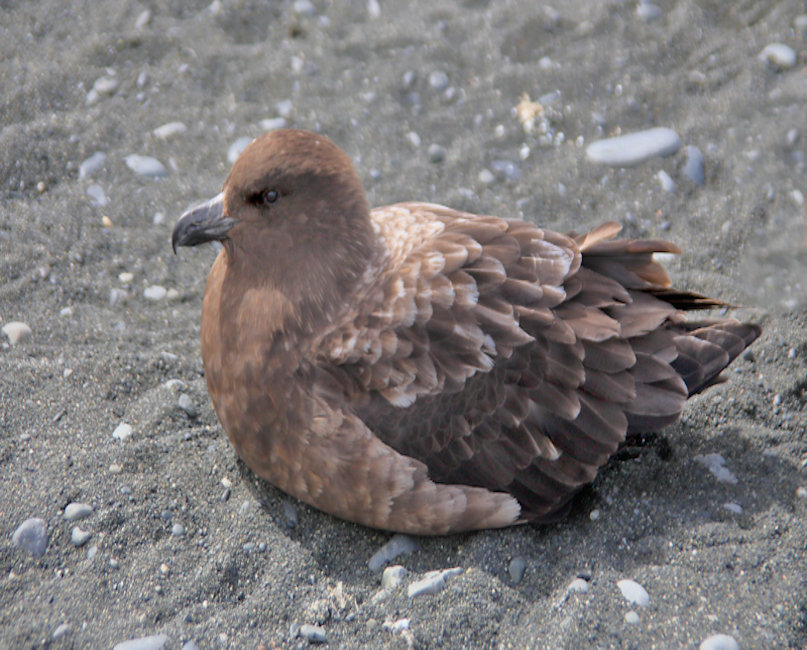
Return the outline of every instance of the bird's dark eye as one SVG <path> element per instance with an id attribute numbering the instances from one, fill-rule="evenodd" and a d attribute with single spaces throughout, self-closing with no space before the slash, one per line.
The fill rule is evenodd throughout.
<path id="1" fill-rule="evenodd" d="M 261 200 L 266 204 L 272 204 L 276 202 L 279 196 L 278 192 L 274 190 L 270 189 L 263 192 L 261 196 Z"/>

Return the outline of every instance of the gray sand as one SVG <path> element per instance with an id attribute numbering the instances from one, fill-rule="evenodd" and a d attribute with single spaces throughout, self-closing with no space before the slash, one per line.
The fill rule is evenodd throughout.
<path id="1" fill-rule="evenodd" d="M 633 2 L 576 0 L 550 7 L 529 1 L 305 2 L 101 2 L 0 2 L 0 324 L 23 320 L 33 330 L 31 339 L 0 350 L 0 647 L 109 647 L 123 640 L 164 633 L 167 647 L 305 647 L 297 632 L 302 624 L 319 624 L 332 647 L 477 647 L 648 648 L 695 647 L 712 633 L 731 634 L 743 648 L 807 647 L 807 498 L 805 498 L 807 355 L 805 216 L 807 126 L 803 2 L 659 2 L 660 16 L 646 21 Z M 583 230 L 609 218 L 624 222 L 626 235 L 669 238 L 685 251 L 668 265 L 676 283 L 742 305 L 736 316 L 762 322 L 765 334 L 726 374 L 729 381 L 692 400 L 681 422 L 626 449 L 579 498 L 570 517 L 559 524 L 418 541 L 420 550 L 396 560 L 409 570 L 402 587 L 380 603 L 372 600 L 381 583 L 367 561 L 391 536 L 335 520 L 259 485 L 237 460 L 213 414 L 204 386 L 198 341 L 201 298 L 213 248 L 170 253 L 173 220 L 190 204 L 216 194 L 228 170 L 227 149 L 240 137 L 260 134 L 261 120 L 282 117 L 289 126 L 320 130 L 353 156 L 373 204 L 420 198 L 478 212 L 527 218 L 551 228 Z M 705 155 L 705 183 L 700 187 L 683 176 L 684 151 L 621 171 L 586 161 L 585 146 L 603 136 L 668 125 Z M 11 544 L 12 532 L 31 516 L 45 519 L 50 543 L 39 560 Z M 405 587 L 429 570 L 463 567 L 437 595 L 408 599 Z M 548 135 L 526 134 L 513 111 L 524 93 L 544 104 Z M 764 46 L 785 42 L 799 54 L 796 66 L 778 70 L 757 59 Z M 164 178 L 138 177 L 124 162 L 130 153 L 154 156 L 168 168 Z M 649 592 L 649 606 L 630 605 L 615 583 L 633 579 Z M 736 482 L 721 482 L 695 457 L 720 453 Z M 81 521 L 65 521 L 64 508 L 73 501 L 91 505 L 94 513 Z M 79 164 L 99 150 L 107 159 L 91 177 L 79 178 Z M 188 130 L 163 141 L 152 130 L 175 120 Z M 508 569 L 517 556 L 527 563 L 523 579 L 515 585 Z M 663 192 L 657 176 L 664 169 L 676 183 L 676 193 Z M 88 106 L 88 94 L 101 76 L 117 82 L 106 86 Z M 92 534 L 81 548 L 70 542 L 74 525 Z M 587 593 L 566 593 L 578 574 L 587 580 Z M 147 299 L 143 290 L 156 285 L 169 290 L 161 300 Z M 134 429 L 128 441 L 111 436 L 122 421 Z M 196 418 L 177 407 L 180 394 L 190 397 Z M 98 185 L 108 203 L 99 207 L 87 193 Z M 429 160 L 433 143 L 446 149 L 442 162 Z M 408 632 L 387 628 L 409 618 Z M 509 178 L 499 160 L 516 164 Z"/>

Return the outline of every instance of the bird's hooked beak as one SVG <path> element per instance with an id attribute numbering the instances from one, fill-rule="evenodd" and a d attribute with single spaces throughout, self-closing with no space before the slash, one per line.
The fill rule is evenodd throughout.
<path id="1" fill-rule="evenodd" d="M 175 254 L 177 246 L 195 246 L 199 244 L 215 240 L 223 240 L 229 231 L 239 220 L 224 216 L 223 205 L 224 192 L 215 197 L 188 210 L 178 220 L 173 231 L 171 243 Z"/>

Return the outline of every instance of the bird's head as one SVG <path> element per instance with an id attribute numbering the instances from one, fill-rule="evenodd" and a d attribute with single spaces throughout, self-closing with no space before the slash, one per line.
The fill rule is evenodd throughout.
<path id="1" fill-rule="evenodd" d="M 301 130 L 283 129 L 263 134 L 250 143 L 234 164 L 218 196 L 189 210 L 177 221 L 172 236 L 172 247 L 191 246 L 214 240 L 223 242 L 227 265 L 250 283 L 268 284 L 290 297 L 303 296 L 320 304 L 331 293 L 335 297 L 351 288 L 360 277 L 374 251 L 375 241 L 364 190 L 350 158 L 326 137 Z"/>

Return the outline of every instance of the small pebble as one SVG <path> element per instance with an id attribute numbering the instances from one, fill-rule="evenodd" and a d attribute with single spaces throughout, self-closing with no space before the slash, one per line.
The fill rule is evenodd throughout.
<path id="1" fill-rule="evenodd" d="M 296 508 L 293 503 L 285 499 L 282 504 L 282 510 L 284 521 L 289 528 L 295 528 L 298 523 L 298 513 Z"/>
<path id="2" fill-rule="evenodd" d="M 122 465 L 116 462 L 114 462 L 110 464 L 109 468 L 109 472 L 114 475 L 118 475 L 118 474 L 122 473 L 123 469 Z"/>
<path id="3" fill-rule="evenodd" d="M 600 514 L 601 514 L 599 509 L 594 509 L 590 512 L 589 517 L 591 521 L 596 521 L 600 518 Z"/>
<path id="4" fill-rule="evenodd" d="M 498 177 L 511 181 L 519 181 L 521 178 L 521 171 L 518 165 L 512 161 L 504 160 L 495 160 L 491 162 L 490 167 L 491 171 Z"/>
<path id="5" fill-rule="evenodd" d="M 108 200 L 102 187 L 96 184 L 92 184 L 87 188 L 86 193 L 89 197 L 92 204 L 102 208 L 108 204 Z"/>
<path id="6" fill-rule="evenodd" d="M 396 589 L 401 583 L 407 572 L 407 571 L 402 565 L 396 565 L 392 566 L 389 566 L 384 569 L 381 579 L 381 585 L 383 589 L 392 590 Z"/>
<path id="7" fill-rule="evenodd" d="M 21 548 L 29 552 L 35 557 L 41 557 L 45 553 L 48 543 L 47 526 L 44 520 L 40 518 L 29 518 L 17 527 L 12 536 L 12 542 L 13 546 Z"/>
<path id="8" fill-rule="evenodd" d="M 657 127 L 643 131 L 597 141 L 588 146 L 586 153 L 588 159 L 592 162 L 621 167 L 627 167 L 639 164 L 654 157 L 671 155 L 678 151 L 681 145 L 680 138 L 676 132 L 666 127 Z"/>
<path id="9" fill-rule="evenodd" d="M 56 641 L 69 633 L 72 627 L 67 623 L 62 623 L 53 630 L 52 635 L 52 640 Z"/>
<path id="10" fill-rule="evenodd" d="M 372 19 L 376 19 L 380 17 L 381 13 L 381 8 L 378 0 L 368 0 L 367 4 L 367 8 L 368 16 Z"/>
<path id="11" fill-rule="evenodd" d="M 168 641 L 168 636 L 164 634 L 159 634 L 146 637 L 142 637 L 129 640 L 118 643 L 113 647 L 113 650 L 161 650 Z"/>
<path id="12" fill-rule="evenodd" d="M 198 413 L 196 408 L 193 403 L 192 399 L 187 394 L 183 394 L 179 396 L 178 403 L 179 408 L 186 413 L 188 417 L 193 418 L 197 417 Z"/>
<path id="13" fill-rule="evenodd" d="M 639 615 L 635 611 L 631 610 L 625 614 L 624 619 L 627 624 L 635 625 L 639 624 L 640 620 Z"/>
<path id="14" fill-rule="evenodd" d="M 315 5 L 309 0 L 294 0 L 293 6 L 295 13 L 302 15 L 314 16 L 317 12 Z"/>
<path id="15" fill-rule="evenodd" d="M 161 300 L 167 296 L 167 290 L 163 287 L 159 285 L 153 285 L 146 288 L 143 293 L 144 297 L 150 300 L 156 301 Z"/>
<path id="16" fill-rule="evenodd" d="M 724 634 L 715 634 L 704 639 L 699 646 L 699 650 L 740 650 L 740 647 L 737 641 L 731 636 Z"/>
<path id="17" fill-rule="evenodd" d="M 424 595 L 430 595 L 438 593 L 446 587 L 446 582 L 447 578 L 464 573 L 464 569 L 459 567 L 448 569 L 428 572 L 421 580 L 411 583 L 407 589 L 407 593 L 410 598 L 415 598 Z"/>
<path id="18" fill-rule="evenodd" d="M 184 536 L 186 531 L 183 525 L 179 523 L 174 523 L 172 526 L 172 535 L 177 537 Z"/>
<path id="19" fill-rule="evenodd" d="M 261 120 L 259 124 L 262 130 L 266 131 L 270 131 L 285 128 L 287 124 L 286 118 L 281 117 L 276 118 L 270 118 Z"/>
<path id="20" fill-rule="evenodd" d="M 130 284 L 134 279 L 134 274 L 130 272 L 120 272 L 118 276 L 119 282 L 126 284 Z"/>
<path id="21" fill-rule="evenodd" d="M 773 43 L 766 46 L 760 53 L 758 59 L 775 68 L 784 69 L 791 68 L 796 65 L 797 57 L 796 52 L 790 47 L 782 43 Z"/>
<path id="22" fill-rule="evenodd" d="M 108 229 L 113 227 L 113 225 L 114 225 L 112 221 L 107 215 L 103 215 L 101 221 L 102 221 L 102 225 L 103 227 Z"/>
<path id="23" fill-rule="evenodd" d="M 496 179 L 494 175 L 490 170 L 485 168 L 480 171 L 478 175 L 478 179 L 481 184 L 486 185 L 490 185 L 495 182 Z"/>
<path id="24" fill-rule="evenodd" d="M 2 331 L 8 339 L 9 343 L 13 346 L 19 344 L 29 341 L 32 337 L 32 330 L 26 323 L 17 321 L 12 321 L 7 323 L 2 327 Z"/>
<path id="25" fill-rule="evenodd" d="M 439 163 L 445 160 L 446 152 L 445 148 L 439 145 L 435 144 L 431 144 L 428 149 L 428 157 L 431 163 Z"/>
<path id="26" fill-rule="evenodd" d="M 151 19 L 151 11 L 145 8 L 138 16 L 135 22 L 135 29 L 140 30 L 144 29 L 149 23 Z"/>
<path id="27" fill-rule="evenodd" d="M 107 157 L 105 153 L 101 152 L 96 152 L 80 163 L 79 168 L 79 180 L 87 178 L 93 175 L 103 167 Z"/>
<path id="28" fill-rule="evenodd" d="M 76 521 L 87 518 L 92 514 L 93 510 L 92 506 L 83 503 L 73 502 L 66 506 L 64 513 L 64 519 L 68 521 Z"/>
<path id="29" fill-rule="evenodd" d="M 739 504 L 731 502 L 727 502 L 723 504 L 723 508 L 727 510 L 736 514 L 741 514 L 743 510 Z"/>
<path id="30" fill-rule="evenodd" d="M 69 306 L 62 308 L 59 313 L 60 317 L 68 317 L 73 315 L 73 308 Z"/>
<path id="31" fill-rule="evenodd" d="M 100 77 L 93 83 L 93 90 L 99 95 L 111 95 L 118 89 L 118 81 L 110 77 Z"/>
<path id="32" fill-rule="evenodd" d="M 662 11 L 657 5 L 647 2 L 639 2 L 636 9 L 636 15 L 641 19 L 648 22 L 656 19 L 662 16 Z"/>
<path id="33" fill-rule="evenodd" d="M 414 539 L 404 534 L 396 534 L 386 543 L 372 556 L 368 562 L 369 570 L 374 571 L 381 569 L 384 565 L 402 555 L 410 554 L 419 548 Z"/>
<path id="34" fill-rule="evenodd" d="M 124 304 L 128 297 L 128 291 L 118 288 L 111 288 L 109 296 L 109 304 L 113 307 L 120 304 Z"/>
<path id="35" fill-rule="evenodd" d="M 663 170 L 659 170 L 657 177 L 660 183 L 662 190 L 668 193 L 675 193 L 676 187 L 675 183 L 668 173 Z"/>
<path id="36" fill-rule="evenodd" d="M 418 148 L 421 144 L 421 139 L 419 135 L 415 132 L 408 132 L 405 137 L 410 144 L 415 148 Z"/>
<path id="37" fill-rule="evenodd" d="M 695 455 L 694 461 L 706 467 L 716 478 L 720 482 L 734 484 L 739 483 L 736 477 L 725 465 L 725 459 L 719 454 L 708 454 L 704 455 Z"/>
<path id="38" fill-rule="evenodd" d="M 173 121 L 156 128 L 152 131 L 153 135 L 159 139 L 166 140 L 175 136 L 183 134 L 187 131 L 187 126 L 183 123 L 179 121 Z"/>
<path id="39" fill-rule="evenodd" d="M 432 88 L 439 91 L 447 88 L 449 84 L 449 77 L 445 72 L 441 71 L 434 71 L 430 73 L 428 78 L 429 84 Z"/>
<path id="40" fill-rule="evenodd" d="M 253 138 L 245 136 L 239 138 L 232 143 L 228 149 L 227 155 L 227 159 L 230 164 L 233 164 L 248 145 L 252 142 Z"/>
<path id="41" fill-rule="evenodd" d="M 87 556 L 86 556 L 88 560 L 92 560 L 96 557 L 98 550 L 98 546 L 96 545 L 92 545 L 87 551 Z"/>
<path id="42" fill-rule="evenodd" d="M 327 637 L 323 628 L 318 626 L 307 624 L 300 625 L 299 636 L 311 643 L 327 643 Z"/>
<path id="43" fill-rule="evenodd" d="M 703 185 L 705 180 L 704 169 L 704 156 L 698 147 L 689 144 L 684 150 L 686 158 L 683 166 L 681 170 L 682 174 L 698 185 Z"/>
<path id="44" fill-rule="evenodd" d="M 520 556 L 516 556 L 510 561 L 508 569 L 511 580 L 514 585 L 518 584 L 522 581 L 526 568 L 526 562 L 524 558 Z"/>
<path id="45" fill-rule="evenodd" d="M 617 582 L 617 585 L 622 593 L 623 597 L 631 603 L 643 607 L 647 607 L 649 604 L 649 594 L 640 584 L 632 580 L 624 579 Z"/>
<path id="46" fill-rule="evenodd" d="M 128 424 L 124 423 L 120 423 L 113 432 L 112 437 L 124 441 L 128 440 L 132 436 L 133 432 L 133 428 Z"/>
<path id="47" fill-rule="evenodd" d="M 589 589 L 589 585 L 588 581 L 583 578 L 578 577 L 570 583 L 567 589 L 567 593 L 587 593 Z"/>
<path id="48" fill-rule="evenodd" d="M 125 162 L 128 167 L 138 175 L 151 178 L 163 177 L 167 175 L 167 171 L 164 165 L 159 161 L 153 157 L 137 154 L 131 154 L 125 157 Z"/>
<path id="49" fill-rule="evenodd" d="M 279 115 L 284 118 L 288 118 L 291 114 L 293 108 L 293 104 L 290 99 L 286 99 L 280 101 L 276 103 L 276 109 Z"/>
<path id="50" fill-rule="evenodd" d="M 71 531 L 71 542 L 74 546 L 78 547 L 82 546 L 91 538 L 92 534 L 91 532 L 83 530 L 76 525 Z"/>
<path id="51" fill-rule="evenodd" d="M 799 189 L 795 189 L 788 193 L 794 204 L 800 207 L 804 204 L 805 200 L 804 195 Z"/>
<path id="52" fill-rule="evenodd" d="M 801 486 L 796 489 L 795 493 L 797 497 L 798 498 L 802 499 L 807 500 L 807 487 Z"/>

